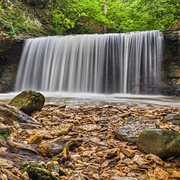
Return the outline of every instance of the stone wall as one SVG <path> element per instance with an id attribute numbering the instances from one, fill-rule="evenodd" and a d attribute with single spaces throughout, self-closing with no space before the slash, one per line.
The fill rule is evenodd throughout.
<path id="1" fill-rule="evenodd" d="M 23 43 L 24 42 L 20 40 L 4 39 L 0 39 L 0 93 L 3 93 L 10 92 L 14 91 L 14 87 L 17 70 L 20 59 Z"/>
<path id="2" fill-rule="evenodd" d="M 163 32 L 164 38 L 164 45 L 162 69 L 162 82 L 161 86 L 162 90 L 162 94 L 167 95 L 173 95 L 180 96 L 180 31 L 165 31 Z"/>

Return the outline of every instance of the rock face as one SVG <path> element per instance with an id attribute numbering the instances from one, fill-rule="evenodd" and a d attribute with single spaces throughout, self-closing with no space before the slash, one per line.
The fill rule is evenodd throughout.
<path id="1" fill-rule="evenodd" d="M 145 130 L 141 132 L 138 138 L 137 143 L 138 148 L 144 152 L 154 154 L 162 158 L 176 157 L 180 157 L 180 133 L 174 131 L 168 130 L 155 129 L 153 130 Z"/>
<path id="2" fill-rule="evenodd" d="M 180 31 L 165 31 L 163 32 L 164 38 L 163 57 L 162 68 L 162 81 L 161 88 L 162 94 L 167 95 L 175 95 L 179 96 L 180 94 Z"/>
<path id="3" fill-rule="evenodd" d="M 0 91 L 1 93 L 10 92 L 14 90 L 15 79 L 16 77 L 18 66 L 20 58 L 23 45 L 23 41 L 19 40 L 17 40 L 9 39 L 5 37 L 2 40 L 0 36 Z"/>
<path id="4" fill-rule="evenodd" d="M 35 111 L 39 111 L 41 110 L 43 106 L 45 101 L 45 97 L 40 93 L 35 91 L 29 90 L 28 91 L 24 91 L 19 94 L 12 99 L 9 103 L 9 105 L 17 107 L 19 109 L 25 113 L 29 115 L 33 112 Z"/>

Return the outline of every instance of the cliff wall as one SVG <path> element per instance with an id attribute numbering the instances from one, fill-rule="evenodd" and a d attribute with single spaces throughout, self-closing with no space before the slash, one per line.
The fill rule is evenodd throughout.
<path id="1" fill-rule="evenodd" d="M 164 38 L 163 59 L 162 66 L 162 87 L 161 85 L 162 90 L 162 94 L 169 95 L 173 95 L 180 96 L 180 31 L 165 31 L 163 32 Z"/>

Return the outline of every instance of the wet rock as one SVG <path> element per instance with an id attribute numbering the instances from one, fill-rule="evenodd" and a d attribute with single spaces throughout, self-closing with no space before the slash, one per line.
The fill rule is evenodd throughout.
<path id="1" fill-rule="evenodd" d="M 47 163 L 47 168 L 49 171 L 58 173 L 60 176 L 66 175 L 66 173 L 64 169 L 60 167 L 59 163 L 56 161 L 51 161 Z"/>
<path id="2" fill-rule="evenodd" d="M 163 119 L 164 122 L 172 122 L 172 124 L 180 126 L 180 113 L 176 114 L 170 114 L 166 115 Z"/>
<path id="3" fill-rule="evenodd" d="M 24 123 L 35 124 L 39 125 L 41 124 L 35 121 L 35 120 L 31 118 L 26 114 L 21 111 L 17 108 L 6 104 L 4 103 L 0 103 L 0 122 L 6 124 L 10 125 L 14 125 L 18 123 Z"/>
<path id="4" fill-rule="evenodd" d="M 156 124 L 152 121 L 145 121 L 135 120 L 131 120 L 127 122 L 123 125 L 117 127 L 114 131 L 115 138 L 120 140 L 122 141 L 126 141 L 134 143 L 136 142 L 139 135 L 142 130 L 149 129 L 154 129 L 156 128 Z"/>
<path id="5" fill-rule="evenodd" d="M 49 170 L 46 169 L 40 164 L 39 163 L 30 161 L 31 162 L 28 162 L 24 164 L 20 167 L 20 171 L 22 171 L 24 173 L 26 171 L 31 179 L 34 180 L 54 180 L 58 179 L 54 176 L 52 174 Z"/>
<path id="6" fill-rule="evenodd" d="M 0 123 L 0 134 L 10 133 L 10 131 L 9 127 L 8 127 L 2 123 Z"/>
<path id="7" fill-rule="evenodd" d="M 33 146 L 30 145 L 24 142 L 19 135 L 17 130 L 13 127 L 11 126 L 7 126 L 2 124 L 2 126 L 0 123 L 0 147 L 6 148 L 7 149 L 13 151 L 16 149 L 19 149 L 23 151 L 30 151 L 36 154 L 38 154 L 38 153 Z"/>
<path id="8" fill-rule="evenodd" d="M 34 134 L 33 132 L 27 140 L 28 143 L 31 144 L 40 144 L 43 138 L 43 136 L 41 134 L 34 131 Z"/>
<path id="9" fill-rule="evenodd" d="M 0 158 L 0 160 L 1 164 L 0 162 L 1 166 L 2 166 L 6 168 L 13 168 L 14 164 L 14 162 L 6 159 L 4 158 Z"/>
<path id="10" fill-rule="evenodd" d="M 36 111 L 40 111 L 44 105 L 45 99 L 45 97 L 40 93 L 35 91 L 29 90 L 25 91 L 24 91 L 19 94 L 12 99 L 9 103 L 9 105 L 17 107 L 19 109 L 25 113 L 29 115 L 33 112 Z"/>
<path id="11" fill-rule="evenodd" d="M 1 150 L 0 153 L 0 162 L 4 164 L 4 168 L 5 167 L 7 166 L 3 163 L 2 159 L 5 159 L 10 162 L 7 162 L 9 167 L 8 167 L 9 169 L 11 165 L 14 165 L 14 167 L 18 168 L 23 164 L 28 162 L 29 161 L 45 161 L 43 157 L 39 155 L 32 153 L 34 152 L 26 151 L 23 150 L 22 152 L 20 149 L 12 149 L 11 151 L 5 150 L 7 151 L 3 151 Z M 13 162 L 14 164 L 10 163 Z M 2 149 L 1 147 L 0 150 L 1 149 Z"/>
<path id="12" fill-rule="evenodd" d="M 72 141 L 68 139 L 64 138 L 65 139 L 58 139 L 50 141 L 43 141 L 39 144 L 38 149 L 38 150 L 43 156 L 48 157 L 50 158 L 55 156 L 59 154 L 64 150 L 66 150 L 66 154 L 65 152 L 64 156 L 67 156 L 69 151 L 69 148 L 72 143 Z"/>
<path id="13" fill-rule="evenodd" d="M 154 129 L 150 129 L 152 130 L 145 130 L 141 132 L 138 138 L 137 143 L 137 147 L 144 152 L 154 154 L 162 158 L 176 157 L 180 157 L 180 133 L 174 131 L 168 130 Z"/>

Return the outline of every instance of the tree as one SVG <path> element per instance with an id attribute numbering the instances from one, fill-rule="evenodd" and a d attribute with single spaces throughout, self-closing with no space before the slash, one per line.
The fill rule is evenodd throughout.
<path id="1" fill-rule="evenodd" d="M 56 0 L 52 1 L 53 3 L 52 14 L 53 34 L 74 34 L 91 33 L 114 32 L 120 32 L 137 31 L 158 29 L 159 30 L 163 30 L 167 29 L 174 24 L 180 19 L 180 3 L 176 0 L 60 0 Z"/>
<path id="2" fill-rule="evenodd" d="M 164 30 L 168 28 L 178 21 L 180 18 L 180 3 L 176 0 L 130 0 L 122 1 L 119 0 L 115 1 L 111 1 L 110 4 L 111 10 L 109 10 L 109 20 L 111 26 L 109 28 L 113 28 L 113 31 L 121 31 L 125 32 L 129 31 L 146 30 L 150 30 L 155 29 Z M 119 9 L 119 11 L 116 10 Z"/>

